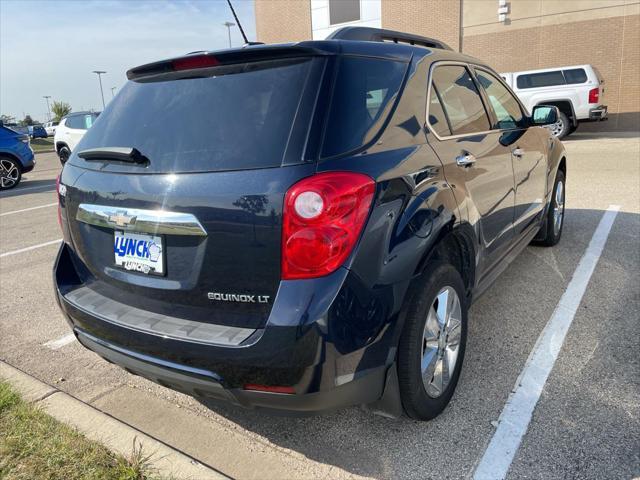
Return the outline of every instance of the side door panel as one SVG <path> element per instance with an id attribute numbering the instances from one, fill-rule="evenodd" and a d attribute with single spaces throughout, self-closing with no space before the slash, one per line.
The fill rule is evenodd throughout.
<path id="1" fill-rule="evenodd" d="M 477 87 L 467 67 L 459 64 L 442 63 L 435 66 L 431 73 L 432 82 L 429 89 L 428 140 L 443 164 L 445 176 L 452 187 L 461 209 L 467 213 L 467 217 L 476 233 L 478 244 L 477 249 L 480 253 L 477 268 L 479 278 L 503 257 L 513 241 L 513 224 L 515 199 L 512 161 L 510 147 L 501 143 L 501 131 L 491 131 L 488 115 Z M 459 157 L 471 156 L 472 162 L 466 165 L 459 165 Z"/>
<path id="2" fill-rule="evenodd" d="M 483 95 L 490 110 L 492 121 L 492 127 L 501 133 L 500 142 L 511 151 L 515 186 L 514 233 L 517 238 L 527 230 L 533 223 L 538 221 L 543 213 L 546 188 L 547 164 L 545 157 L 546 148 L 537 128 L 530 128 L 528 119 L 514 95 L 498 77 L 488 70 L 476 67 L 474 70 Z"/>

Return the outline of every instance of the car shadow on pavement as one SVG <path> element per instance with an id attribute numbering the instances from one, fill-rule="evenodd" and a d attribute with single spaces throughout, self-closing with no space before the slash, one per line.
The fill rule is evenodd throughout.
<path id="1" fill-rule="evenodd" d="M 426 478 L 439 477 L 439 472 L 456 472 L 455 478 L 469 476 L 494 432 L 494 426 L 521 370 L 540 333 L 551 316 L 605 211 L 567 209 L 563 237 L 555 248 L 530 246 L 522 252 L 496 282 L 471 308 L 467 350 L 460 382 L 451 403 L 440 416 L 429 422 L 417 422 L 406 418 L 389 419 L 374 415 L 362 407 L 350 408 L 319 416 L 285 418 L 271 414 L 203 400 L 199 400 L 202 404 L 243 428 L 262 436 L 277 446 L 296 451 L 315 461 L 336 466 L 353 474 L 381 478 Z M 637 250 L 640 215 L 619 212 L 601 262 L 615 262 L 615 268 L 624 271 L 621 288 L 637 289 L 634 262 L 638 264 Z M 608 407 L 593 399 L 598 408 Z M 609 322 L 598 321 L 604 327 Z"/>
<path id="2" fill-rule="evenodd" d="M 0 198 L 6 198 L 13 197 L 29 193 L 33 193 L 46 192 L 50 190 L 55 190 L 56 186 L 56 180 L 47 179 L 49 180 L 35 180 L 23 181 L 17 186 L 11 189 L 4 191 L 0 191 Z"/>

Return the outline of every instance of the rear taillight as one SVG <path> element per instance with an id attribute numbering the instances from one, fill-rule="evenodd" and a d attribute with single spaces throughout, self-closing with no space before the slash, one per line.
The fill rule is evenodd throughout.
<path id="1" fill-rule="evenodd" d="M 599 102 L 599 88 L 594 88 L 589 91 L 589 95 L 588 99 L 590 104 L 597 103 Z"/>
<path id="2" fill-rule="evenodd" d="M 350 254 L 359 237 L 369 212 L 375 189 L 375 182 L 369 177 L 362 174 L 346 172 L 328 172 L 315 175 L 302 180 L 294 185 L 287 191 L 284 202 L 282 244 L 282 258 L 281 273 L 282 279 L 299 279 L 320 277 L 331 273 L 341 266 Z"/>
<path id="3" fill-rule="evenodd" d="M 220 64 L 218 60 L 214 57 L 209 55 L 197 55 L 195 56 L 187 57 L 176 59 L 171 62 L 174 71 L 178 71 L 214 67 Z"/>

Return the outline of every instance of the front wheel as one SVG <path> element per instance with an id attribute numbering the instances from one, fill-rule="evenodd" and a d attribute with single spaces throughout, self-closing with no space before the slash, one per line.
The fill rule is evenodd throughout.
<path id="1" fill-rule="evenodd" d="M 467 330 L 467 308 L 464 285 L 460 274 L 453 266 L 443 263 L 437 263 L 426 270 L 419 281 L 420 285 L 411 300 L 400 342 L 398 354 L 398 376 L 403 407 L 408 416 L 417 420 L 431 420 L 442 412 L 449 402 L 456 387 L 464 358 Z"/>

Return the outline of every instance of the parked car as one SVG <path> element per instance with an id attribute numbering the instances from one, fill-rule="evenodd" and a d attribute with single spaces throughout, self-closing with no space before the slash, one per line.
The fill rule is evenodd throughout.
<path id="1" fill-rule="evenodd" d="M 45 138 L 49 137 L 45 129 L 42 125 L 31 125 L 33 126 L 28 126 L 28 133 L 31 139 L 40 138 Z"/>
<path id="2" fill-rule="evenodd" d="M 605 90 L 603 77 L 596 68 L 590 65 L 577 65 L 564 67 L 505 73 L 500 74 L 518 96 L 530 112 L 535 105 L 553 105 L 559 108 L 560 113 L 557 121 L 550 128 L 553 134 L 559 138 L 563 138 L 575 131 L 580 123 L 606 120 L 608 112 L 604 99 Z"/>
<path id="3" fill-rule="evenodd" d="M 54 143 L 56 151 L 62 164 L 66 162 L 75 147 L 98 117 L 101 112 L 74 112 L 62 118 L 56 128 L 54 139 Z"/>
<path id="4" fill-rule="evenodd" d="M 35 165 L 35 161 L 34 154 L 30 146 L 30 140 L 27 134 L 20 133 L 4 126 L 0 126 L 0 190 L 5 190 L 10 189 L 16 186 L 20 183 L 23 173 L 27 173 L 33 169 Z"/>
<path id="5" fill-rule="evenodd" d="M 128 371 L 194 396 L 220 399 L 249 408 L 306 413 L 365 403 L 376 411 L 426 420 L 444 410 L 457 384 L 465 352 L 469 306 L 532 240 L 551 247 L 561 238 L 564 214 L 565 149 L 544 127 L 558 119 L 556 106 L 535 106 L 531 115 L 498 75 L 482 61 L 455 52 L 438 40 L 379 29 L 347 26 L 325 40 L 197 53 L 129 69 L 127 84 L 74 149 L 60 176 L 58 194 L 63 241 L 54 266 L 56 297 L 79 343 Z"/>
<path id="6" fill-rule="evenodd" d="M 49 121 L 44 124 L 44 127 L 46 131 L 48 136 L 54 136 L 55 134 L 56 128 L 59 122 L 55 121 Z"/>

